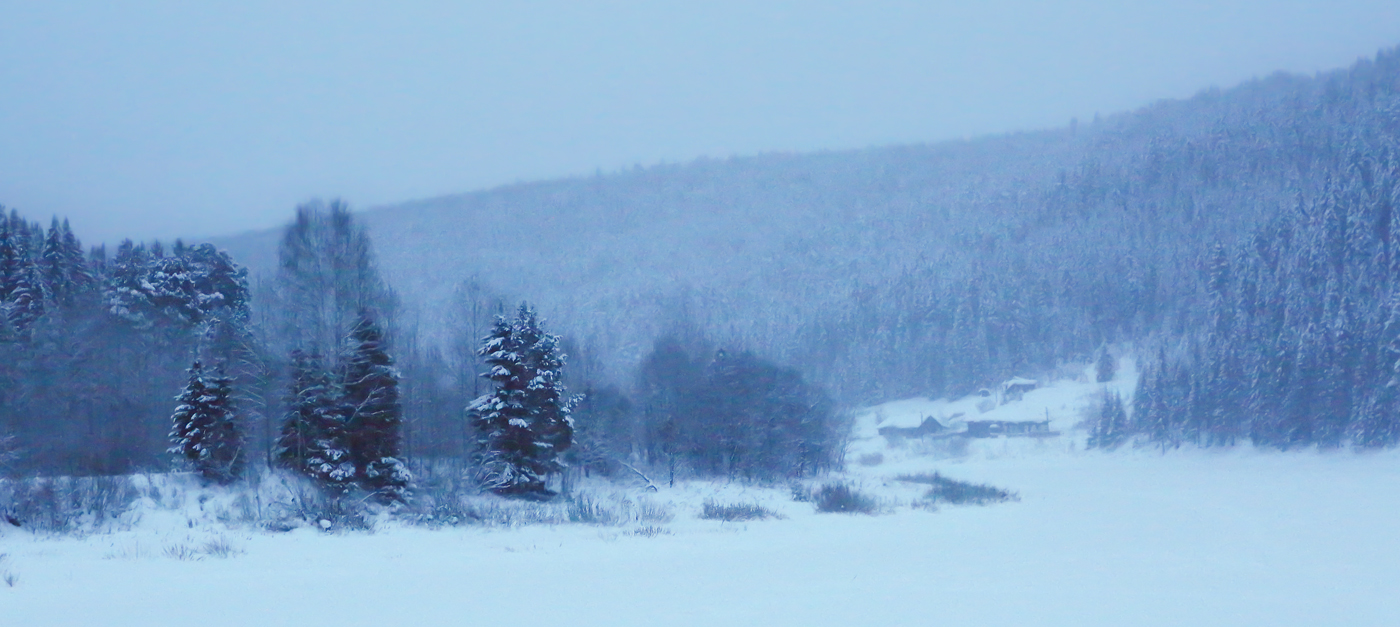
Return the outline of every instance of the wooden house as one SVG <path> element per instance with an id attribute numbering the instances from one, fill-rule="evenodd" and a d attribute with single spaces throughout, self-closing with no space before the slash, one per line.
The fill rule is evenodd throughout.
<path id="1" fill-rule="evenodd" d="M 887 438 L 899 437 L 914 438 L 937 434 L 946 431 L 947 427 L 933 417 L 925 417 L 919 426 L 915 427 L 907 427 L 885 426 L 878 429 L 879 434 Z"/>

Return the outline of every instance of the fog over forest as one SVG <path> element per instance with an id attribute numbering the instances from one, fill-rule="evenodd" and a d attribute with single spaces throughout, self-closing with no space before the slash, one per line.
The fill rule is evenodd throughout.
<path id="1" fill-rule="evenodd" d="M 680 454 L 695 472 L 781 474 L 836 464 L 840 409 L 916 396 L 957 397 L 1015 376 L 1038 377 L 1064 363 L 1135 350 L 1145 371 L 1130 416 L 1105 416 L 1094 441 L 1110 447 L 1132 438 L 1159 443 L 1390 446 L 1398 436 L 1391 382 L 1396 361 L 1393 230 L 1400 106 L 1400 53 L 1390 50 L 1348 68 L 1313 76 L 1279 75 L 1054 130 L 934 144 L 712 160 L 513 186 L 354 213 L 338 198 L 303 205 L 292 227 L 199 244 L 147 242 L 83 251 L 79 225 L 41 225 L 11 211 L 4 232 L 4 427 L 30 455 L 20 468 L 112 473 L 163 464 L 170 396 L 194 357 L 218 363 L 237 389 L 249 450 L 239 462 L 276 457 L 278 422 L 296 405 L 286 392 L 296 350 L 340 373 L 353 358 L 342 343 L 357 323 L 381 327 L 402 379 L 403 426 L 403 455 L 466 459 L 483 443 L 462 426 L 464 407 L 483 392 L 488 355 L 478 349 L 498 314 L 510 318 L 522 302 L 559 338 L 568 362 L 559 382 L 587 393 L 576 417 L 599 459 L 672 466 Z M 727 452 L 716 462 L 696 443 L 683 455 L 671 449 L 672 423 L 740 420 L 735 413 L 696 418 L 716 406 L 692 380 L 724 381 L 716 354 L 791 382 L 765 392 L 822 412 L 817 431 L 794 437 L 806 454 L 758 471 Z"/>

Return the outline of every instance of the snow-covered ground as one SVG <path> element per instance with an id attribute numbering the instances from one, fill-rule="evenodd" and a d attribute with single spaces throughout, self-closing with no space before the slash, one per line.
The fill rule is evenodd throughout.
<path id="1" fill-rule="evenodd" d="M 983 414 L 973 398 L 955 402 L 908 400 L 872 408 L 858 416 L 848 479 L 881 498 L 887 511 L 877 516 L 814 513 L 810 504 L 791 501 L 789 489 L 691 481 L 652 495 L 636 490 L 609 496 L 603 486 L 590 486 L 604 502 L 622 498 L 673 518 L 605 525 L 462 526 L 431 530 L 389 523 L 371 532 L 324 533 L 310 528 L 272 534 L 199 518 L 197 500 L 176 511 L 148 510 L 132 528 L 71 538 L 42 538 L 7 527 L 0 533 L 0 572 L 16 577 L 13 587 L 0 580 L 0 625 L 544 625 L 1400 625 L 1400 454 L 1187 450 L 1084 451 L 1082 434 L 1071 430 L 1102 385 L 1062 380 Z M 1064 436 L 1049 439 L 915 440 L 892 446 L 876 433 L 879 426 L 916 426 L 924 416 L 949 417 L 961 411 L 964 419 L 1048 419 Z M 898 474 L 931 471 L 1018 491 L 1021 501 L 982 507 L 910 508 L 923 487 L 893 480 Z M 705 501 L 760 504 L 786 518 L 728 524 L 698 518 Z"/>

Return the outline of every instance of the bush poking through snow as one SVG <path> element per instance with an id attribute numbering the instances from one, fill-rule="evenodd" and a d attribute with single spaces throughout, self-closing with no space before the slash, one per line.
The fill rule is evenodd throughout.
<path id="1" fill-rule="evenodd" d="M 367 497 L 358 499 L 354 493 L 347 495 L 329 494 L 304 482 L 293 482 L 285 485 L 290 500 L 274 504 L 282 513 L 263 524 L 268 531 L 286 531 L 295 518 L 314 526 L 325 520 L 331 523 L 330 527 L 320 526 L 323 531 L 370 531 L 374 529 Z"/>
<path id="2" fill-rule="evenodd" d="M 727 522 L 739 522 L 757 520 L 763 520 L 769 518 L 780 518 L 778 514 L 757 504 L 721 504 L 707 499 L 703 504 L 700 518 L 710 520 L 719 520 Z"/>
<path id="3" fill-rule="evenodd" d="M 461 464 L 441 460 L 428 463 L 412 462 L 411 471 L 416 481 L 415 496 L 396 513 L 400 520 L 411 524 L 433 528 L 437 528 L 484 522 L 479 513 L 467 503 L 467 497 L 478 493 L 476 483 L 466 481 L 465 477 L 470 474 Z"/>
<path id="4" fill-rule="evenodd" d="M 182 561 L 197 561 L 203 558 L 199 551 L 189 545 L 181 544 L 172 544 L 166 546 L 163 553 L 166 557 Z"/>
<path id="5" fill-rule="evenodd" d="M 569 522 L 588 524 L 615 525 L 623 524 L 626 519 L 615 509 L 606 506 L 587 494 L 579 493 L 569 497 L 567 501 L 566 510 Z"/>
<path id="6" fill-rule="evenodd" d="M 656 523 L 669 523 L 675 516 L 669 507 L 644 499 L 634 501 L 627 497 L 619 498 L 615 495 L 610 499 L 602 499 L 586 492 L 578 492 L 568 498 L 565 505 L 568 522 L 617 526 L 625 525 L 633 522 Z"/>
<path id="7" fill-rule="evenodd" d="M 853 513 L 874 514 L 880 509 L 877 500 L 872 496 L 864 493 L 845 483 L 828 483 L 817 489 L 812 495 L 812 500 L 815 504 L 816 510 L 821 513 Z"/>
<path id="8" fill-rule="evenodd" d="M 674 513 L 670 506 L 665 504 L 660 504 L 647 499 L 639 499 L 634 506 L 635 516 L 638 522 L 659 523 L 665 524 L 671 522 L 674 518 Z"/>
<path id="9" fill-rule="evenodd" d="M 5 523 L 43 533 L 66 533 L 97 529 L 113 521 L 129 509 L 138 496 L 128 477 L 52 477 L 0 482 L 0 503 L 9 501 L 4 510 Z"/>
<path id="10" fill-rule="evenodd" d="M 952 505 L 983 505 L 1011 501 L 1019 501 L 1019 496 L 1014 492 L 983 484 L 975 484 L 947 478 L 935 472 L 932 476 L 926 473 L 915 475 L 903 475 L 896 478 L 901 481 L 930 485 L 931 489 L 923 498 L 932 503 L 946 503 Z"/>
<path id="11" fill-rule="evenodd" d="M 422 499 L 416 499 L 411 504 L 414 508 L 399 513 L 399 519 L 412 524 L 430 528 L 453 527 L 465 524 L 478 523 L 483 522 L 476 510 L 456 499 L 427 503 L 422 503 Z"/>
<path id="12" fill-rule="evenodd" d="M 670 530 L 659 526 L 647 525 L 649 526 L 641 527 L 633 531 L 633 535 L 649 538 L 653 538 L 662 535 L 671 535 Z"/>
<path id="13" fill-rule="evenodd" d="M 165 557 L 181 561 L 202 561 L 206 556 L 223 559 L 241 555 L 245 552 L 236 546 L 225 536 L 218 536 L 207 540 L 200 544 L 190 544 L 188 537 L 186 543 L 175 543 L 165 546 L 162 553 Z"/>
<path id="14" fill-rule="evenodd" d="M 8 587 L 12 588 L 16 586 L 19 580 L 17 575 L 9 571 L 5 571 L 2 576 L 0 576 Z"/>
<path id="15" fill-rule="evenodd" d="M 206 541 L 201 548 L 203 553 L 212 557 L 221 558 L 227 558 L 240 555 L 245 551 L 234 546 L 228 537 L 220 536 Z"/>

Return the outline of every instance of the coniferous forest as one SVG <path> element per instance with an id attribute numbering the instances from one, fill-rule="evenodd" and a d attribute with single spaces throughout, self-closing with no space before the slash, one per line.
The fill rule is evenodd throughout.
<path id="1" fill-rule="evenodd" d="M 356 214 L 340 201 L 303 204 L 285 229 L 205 244 L 148 242 L 84 248 L 71 225 L 55 217 L 47 227 L 12 209 L 0 221 L 0 454 L 9 474 L 98 475 L 180 467 L 215 483 L 232 483 L 256 468 L 287 468 L 333 493 L 365 492 L 389 503 L 411 498 L 415 464 L 454 459 L 481 489 L 509 495 L 548 495 L 569 472 L 777 480 L 839 468 L 848 427 L 842 408 L 913 396 L 963 395 L 999 381 L 1105 355 L 1109 345 L 1134 352 L 1142 375 L 1132 399 L 1110 399 L 1091 428 L 1093 446 L 1389 447 L 1400 439 L 1400 254 L 1395 215 L 1400 196 L 1400 51 L 1390 50 L 1343 70 L 1310 77 L 1279 75 L 1057 130 L 934 145 L 701 162 L 506 188 Z"/>

